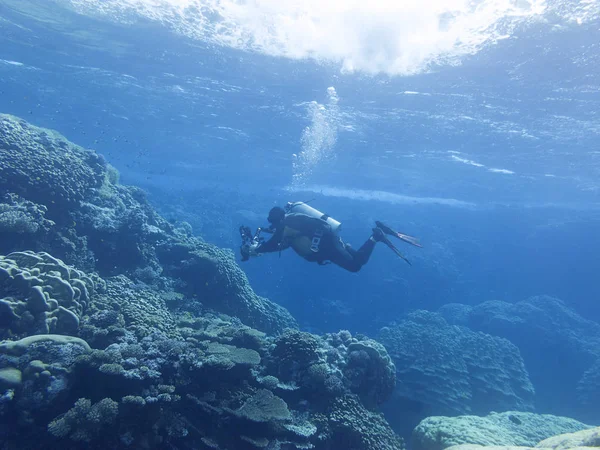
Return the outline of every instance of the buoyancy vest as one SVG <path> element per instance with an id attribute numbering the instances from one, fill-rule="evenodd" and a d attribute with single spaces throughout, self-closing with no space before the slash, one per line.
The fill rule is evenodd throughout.
<path id="1" fill-rule="evenodd" d="M 332 227 L 327 221 L 300 213 L 288 213 L 284 219 L 284 227 L 282 239 L 284 246 L 292 247 L 299 255 L 312 259 L 319 251 L 322 239 L 333 235 Z"/>

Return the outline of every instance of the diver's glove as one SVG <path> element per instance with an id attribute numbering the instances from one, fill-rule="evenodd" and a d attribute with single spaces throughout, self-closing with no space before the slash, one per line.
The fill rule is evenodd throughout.
<path id="1" fill-rule="evenodd" d="M 254 240 L 249 244 L 243 245 L 240 250 L 242 257 L 242 261 L 246 261 L 253 257 L 259 256 L 257 249 L 260 244 L 258 240 Z"/>
<path id="2" fill-rule="evenodd" d="M 257 249 L 259 246 L 259 241 L 257 240 L 253 240 L 248 249 L 248 253 L 250 257 L 254 257 L 259 256 L 259 252 L 258 254 Z"/>

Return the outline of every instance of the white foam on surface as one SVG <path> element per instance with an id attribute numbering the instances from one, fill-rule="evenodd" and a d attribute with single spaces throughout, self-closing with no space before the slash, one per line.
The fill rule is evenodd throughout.
<path id="1" fill-rule="evenodd" d="M 387 73 L 392 75 L 421 73 L 436 65 L 459 64 L 464 57 L 478 52 L 487 46 L 511 37 L 516 28 L 529 21 L 543 18 L 547 14 L 559 11 L 566 20 L 582 23 L 598 15 L 596 5 L 585 5 L 580 1 L 577 6 L 548 5 L 549 0 L 512 1 L 508 0 L 307 0 L 139 0 L 54 0 L 68 5 L 81 13 L 103 17 L 123 23 L 132 23 L 141 18 L 154 21 L 180 34 L 196 39 L 229 47 L 296 59 L 307 58 L 338 64 L 343 72 Z"/>

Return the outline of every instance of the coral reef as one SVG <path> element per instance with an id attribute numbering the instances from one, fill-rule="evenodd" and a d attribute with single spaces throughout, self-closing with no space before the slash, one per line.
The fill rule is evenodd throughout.
<path id="1" fill-rule="evenodd" d="M 402 415 L 402 427 L 412 423 L 411 429 L 423 418 L 430 415 L 485 414 L 494 410 L 533 410 L 534 391 L 518 349 L 507 340 L 448 324 L 440 314 L 424 311 L 415 311 L 395 326 L 385 327 L 380 331 L 378 340 L 385 345 L 396 366 L 397 384 L 393 402 L 385 409 L 393 416 Z M 402 414 L 395 412 L 403 409 Z"/>
<path id="2" fill-rule="evenodd" d="M 19 337 L 41 333 L 77 334 L 80 320 L 94 293 L 94 282 L 82 272 L 67 266 L 61 261 L 45 253 L 36 253 L 25 251 L 12 253 L 6 256 L 0 256 L 0 338 Z"/>
<path id="3" fill-rule="evenodd" d="M 24 238 L 31 240 L 29 235 L 49 231 L 55 223 L 45 218 L 47 210 L 45 206 L 36 204 L 25 200 L 17 195 L 12 193 L 6 193 L 0 204 L 0 237 L 13 240 L 17 239 L 18 235 L 28 235 Z M 19 249 L 25 241 L 21 240 L 20 242 L 12 242 Z"/>
<path id="4" fill-rule="evenodd" d="M 596 412 L 600 401 L 600 358 L 596 363 L 585 372 L 578 383 L 577 390 L 577 397 L 581 405 L 585 407 L 588 410 Z"/>
<path id="5" fill-rule="evenodd" d="M 480 331 L 508 339 L 518 347 L 526 364 L 537 393 L 537 406 L 551 412 L 560 412 L 589 421 L 600 421 L 598 408 L 593 407 L 594 389 L 587 383 L 593 371 L 592 367 L 600 358 L 600 325 L 582 317 L 558 299 L 546 296 L 537 296 L 514 304 L 497 301 L 488 301 L 475 306 L 453 304 L 444 306 L 440 311 L 450 323 L 466 326 L 473 330 Z"/>
<path id="6" fill-rule="evenodd" d="M 53 207 L 48 209 L 48 214 L 52 220 L 59 221 L 61 212 L 77 206 L 79 201 L 83 200 L 92 188 L 100 187 L 104 179 L 106 163 L 100 155 L 83 149 L 71 143 L 55 131 L 33 127 L 25 121 L 14 116 L 0 115 L 0 192 L 14 192 L 32 202 Z"/>
<path id="7" fill-rule="evenodd" d="M 188 295 L 193 295 L 205 305 L 227 314 L 237 316 L 246 324 L 267 332 L 281 331 L 290 327 L 296 328 L 297 324 L 288 311 L 279 305 L 254 293 L 244 273 L 235 262 L 233 252 L 218 248 L 193 237 L 174 232 L 177 238 L 158 242 L 156 246 L 156 252 L 165 274 L 182 281 L 185 285 L 181 290 Z"/>
<path id="8" fill-rule="evenodd" d="M 10 239 L 0 239 L 0 254 L 7 254 L 17 250 L 29 250 L 46 252 L 81 270 L 96 271 L 103 277 L 125 275 L 137 282 L 168 290 L 175 287 L 182 293 L 215 310 L 238 317 L 248 325 L 266 332 L 277 332 L 298 326 L 287 310 L 271 301 L 255 294 L 242 270 L 236 265 L 233 252 L 219 248 L 191 235 L 187 227 L 177 228 L 156 213 L 147 201 L 144 192 L 137 188 L 118 185 L 118 173 L 95 152 L 81 148 L 53 131 L 36 127 L 16 117 L 0 114 L 0 196 L 4 199 L 0 205 L 0 233 L 10 233 Z M 22 240 L 25 231 L 30 239 Z"/>
<path id="9" fill-rule="evenodd" d="M 589 426 L 570 418 L 513 411 L 494 413 L 484 417 L 474 416 L 443 417 L 437 416 L 429 417 L 421 422 L 414 430 L 412 436 L 412 445 L 415 450 L 442 450 L 456 445 L 471 444 L 486 446 L 521 446 L 532 447 L 542 440 L 558 434 L 573 432 L 590 428 Z"/>
<path id="10" fill-rule="evenodd" d="M 332 439 L 335 443 L 335 449 L 341 448 L 354 450 L 363 449 L 394 450 L 400 450 L 404 448 L 403 442 L 391 430 L 382 415 L 367 411 L 354 396 L 345 396 L 335 399 L 330 415 L 329 422 L 332 435 Z"/>
<path id="11" fill-rule="evenodd" d="M 379 406 L 390 398 L 396 385 L 396 368 L 384 346 L 371 339 L 364 339 L 357 342 L 353 342 L 348 345 L 346 363 L 343 370 L 344 376 L 351 382 L 351 390 L 356 392 L 367 407 Z"/>
<path id="12" fill-rule="evenodd" d="M 74 407 L 62 416 L 52 421 L 48 426 L 48 431 L 56 437 L 63 438 L 67 437 L 74 441 L 90 442 L 94 439 L 99 437 L 101 432 L 106 432 L 109 426 L 114 425 L 116 419 L 118 415 L 118 403 L 108 398 L 103 399 L 93 405 L 89 399 L 81 398 L 75 403 Z"/>
<path id="13" fill-rule="evenodd" d="M 384 347 L 371 339 L 342 332 L 320 336 L 298 331 L 296 322 L 284 308 L 254 293 L 231 251 L 220 249 L 191 234 L 190 227 L 171 225 L 153 210 L 139 189 L 118 185 L 116 172 L 97 154 L 76 146 L 52 131 L 40 129 L 12 116 L 0 115 L 0 231 L 11 238 L 0 243 L 0 280 L 0 372 L 0 449 L 28 448 L 99 448 L 298 449 L 335 450 L 342 441 L 348 450 L 402 449 L 402 443 L 376 409 L 391 396 L 395 385 L 395 367 Z"/>
<path id="14" fill-rule="evenodd" d="M 208 314 L 197 316 L 181 312 L 171 314 L 172 326 L 161 332 L 150 322 L 148 327 L 140 326 L 140 322 L 125 320 L 119 310 L 123 300 L 117 300 L 98 313 L 87 316 L 82 329 L 96 343 L 114 341 L 104 348 L 92 349 L 86 341 L 76 337 L 52 335 L 36 335 L 17 341 L 3 341 L 0 345 L 0 388 L 4 389 L 0 415 L 11 427 L 2 433 L 6 442 L 26 444 L 22 436 L 25 430 L 32 440 L 46 442 L 49 433 L 53 438 L 45 448 L 77 448 L 77 443 L 86 442 L 96 448 L 114 448 L 125 443 L 132 447 L 161 448 L 165 446 L 203 448 L 309 448 L 333 450 L 343 441 L 351 449 L 401 449 L 402 443 L 381 415 L 366 408 L 360 396 L 374 404 L 385 400 L 383 392 L 391 393 L 388 376 L 374 377 L 394 370 L 388 355 L 372 341 L 342 332 L 321 337 L 290 330 L 278 337 L 269 337 L 240 323 L 236 319 Z M 365 348 L 377 349 L 377 355 L 357 365 L 352 354 Z M 133 290 L 123 290 L 129 302 L 144 305 L 144 297 Z M 323 374 L 335 374 L 339 379 L 338 391 L 327 388 Z M 94 332 L 111 327 L 121 331 L 97 336 Z M 99 295 L 100 304 L 106 305 L 107 299 Z M 384 363 L 390 364 L 389 370 L 381 370 Z M 304 362 L 297 367 L 292 364 L 294 360 Z M 316 364 L 323 370 L 311 371 Z"/>
<path id="15" fill-rule="evenodd" d="M 39 421 L 43 427 L 46 417 L 64 406 L 64 401 L 69 397 L 73 379 L 69 370 L 79 355 L 88 354 L 92 350 L 85 341 L 76 337 L 60 335 L 45 334 L 32 336 L 16 341 L 1 341 L 0 346 L 0 372 L 1 376 L 0 389 L 3 393 L 0 402 L 0 421 L 12 427 L 17 423 L 31 432 Z M 0 435 L 8 442 L 8 431 L 0 431 Z M 11 381 L 7 382 L 9 376 Z"/>
<path id="16" fill-rule="evenodd" d="M 145 285 L 136 284 L 124 275 L 107 278 L 103 285 L 103 289 L 93 303 L 93 311 L 99 314 L 104 314 L 106 320 L 99 322 L 99 330 L 105 330 L 111 325 L 110 320 L 106 315 L 109 311 L 118 312 L 123 319 L 123 323 L 129 330 L 134 331 L 137 336 L 143 337 L 158 331 L 170 337 L 175 337 L 179 336 L 174 318 L 169 310 L 165 299 L 160 292 L 152 289 Z"/>
<path id="17" fill-rule="evenodd" d="M 284 383 L 293 386 L 306 386 L 305 399 L 316 402 L 326 402 L 342 393 L 351 393 L 357 396 L 366 408 L 376 408 L 389 399 L 393 393 L 396 381 L 394 364 L 384 347 L 380 344 L 363 336 L 352 337 L 351 333 L 345 330 L 338 333 L 328 334 L 320 338 L 309 333 L 293 330 L 286 330 L 286 332 L 276 338 L 270 356 L 266 363 L 276 377 Z"/>

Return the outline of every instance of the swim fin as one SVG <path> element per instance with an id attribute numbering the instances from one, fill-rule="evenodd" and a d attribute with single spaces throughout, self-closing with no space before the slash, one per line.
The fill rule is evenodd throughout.
<path id="1" fill-rule="evenodd" d="M 410 265 L 412 265 L 412 263 L 397 249 L 387 237 L 383 237 L 380 241 L 387 245 L 394 253 L 405 261 Z"/>
<path id="2" fill-rule="evenodd" d="M 376 221 L 376 226 L 382 230 L 386 234 L 397 238 L 412 245 L 422 248 L 422 245 L 419 243 L 417 238 L 397 232 L 388 226 L 379 221 Z"/>

